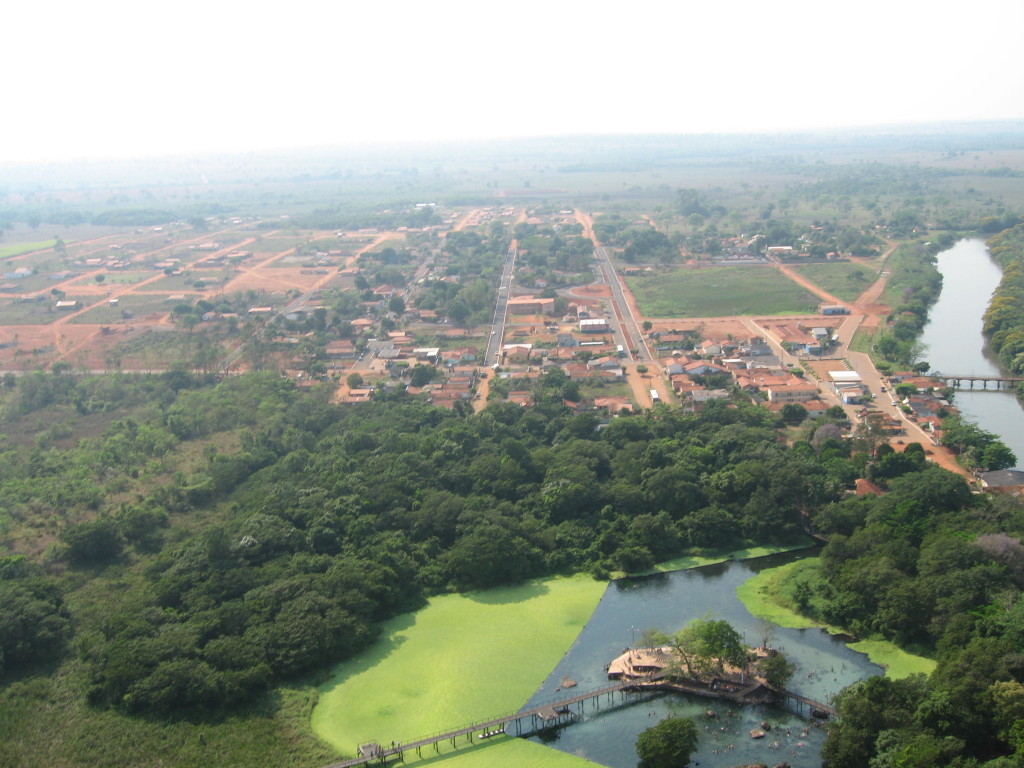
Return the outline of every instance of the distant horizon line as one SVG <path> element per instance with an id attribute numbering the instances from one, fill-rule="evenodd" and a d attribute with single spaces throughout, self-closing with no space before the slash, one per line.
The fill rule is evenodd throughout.
<path id="1" fill-rule="evenodd" d="M 304 153 L 342 152 L 433 147 L 441 148 L 453 144 L 477 146 L 509 142 L 526 143 L 537 141 L 603 140 L 655 138 L 667 139 L 682 138 L 705 139 L 715 137 L 737 140 L 745 138 L 836 136 L 842 135 L 871 137 L 889 134 L 901 136 L 971 133 L 980 134 L 1003 131 L 1024 133 L 1024 117 L 960 120 L 941 120 L 785 129 L 682 131 L 622 131 L 591 133 L 575 131 L 498 136 L 431 138 L 411 138 L 384 140 L 363 139 L 334 142 L 266 145 L 258 148 L 220 148 L 140 152 L 128 155 L 99 154 L 68 157 L 54 159 L 0 160 L 0 167 L 27 167 L 140 162 L 187 158 L 191 159 Z"/>

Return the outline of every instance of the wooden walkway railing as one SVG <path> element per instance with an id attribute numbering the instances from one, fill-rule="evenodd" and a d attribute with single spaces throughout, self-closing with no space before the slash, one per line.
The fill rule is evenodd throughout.
<path id="1" fill-rule="evenodd" d="M 551 720 L 550 715 L 580 702 L 632 688 L 636 688 L 638 683 L 656 680 L 664 676 L 663 672 L 641 678 L 622 682 L 596 690 L 593 690 L 554 702 L 483 721 L 443 733 L 405 743 L 396 743 L 393 747 L 389 745 L 379 745 L 379 750 L 374 753 L 331 764 L 325 768 L 347 768 L 366 764 L 375 760 L 386 761 L 388 757 L 401 757 L 404 751 L 455 740 L 463 736 L 469 736 L 478 731 L 484 732 L 491 731 L 519 720 L 536 717 L 540 717 L 545 721 Z"/>
<path id="2" fill-rule="evenodd" d="M 596 690 L 592 690 L 550 703 L 482 721 L 449 731 L 406 743 L 394 742 L 389 746 L 372 744 L 359 747 L 360 751 L 374 748 L 366 754 L 332 764 L 324 768 L 351 768 L 377 761 L 383 764 L 390 758 L 404 759 L 404 752 L 413 749 L 419 750 L 426 746 L 434 746 L 446 741 L 454 742 L 461 737 L 466 737 L 471 742 L 475 733 L 495 732 L 507 725 L 521 720 L 539 718 L 546 725 L 568 712 L 572 705 L 619 692 L 637 692 L 669 690 L 710 698 L 730 700 L 742 702 L 762 685 L 758 682 L 737 690 L 715 689 L 673 681 L 665 681 L 666 671 L 661 671 L 650 675 L 621 682 Z M 830 706 L 785 689 L 773 689 L 772 693 L 808 706 L 812 710 L 818 710 L 832 716 L 836 716 L 836 710 Z M 526 732 L 538 730 L 532 726 Z"/>

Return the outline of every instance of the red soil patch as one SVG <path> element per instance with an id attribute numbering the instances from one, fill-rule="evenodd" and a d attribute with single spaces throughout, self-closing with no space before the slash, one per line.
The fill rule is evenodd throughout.
<path id="1" fill-rule="evenodd" d="M 244 271 L 232 279 L 224 288 L 224 293 L 231 293 L 237 291 L 253 290 L 266 292 L 296 290 L 305 292 L 313 288 L 325 276 L 313 274 L 302 274 L 302 269 L 279 268 L 264 268 L 258 270 Z"/>
<path id="2" fill-rule="evenodd" d="M 820 381 L 827 384 L 830 380 L 828 373 L 831 371 L 843 371 L 848 370 L 841 360 L 834 359 L 830 360 L 812 360 L 804 358 L 803 362 L 814 371 Z"/>
<path id="3" fill-rule="evenodd" d="M 700 331 L 704 338 L 719 339 L 726 339 L 729 335 L 740 338 L 749 337 L 751 333 L 748 327 L 738 318 L 682 318 L 652 321 L 652 331 L 662 333 L 693 331 Z"/>
<path id="4" fill-rule="evenodd" d="M 611 298 L 612 294 L 610 286 L 603 284 L 593 284 L 573 289 L 570 294 L 582 297 Z"/>

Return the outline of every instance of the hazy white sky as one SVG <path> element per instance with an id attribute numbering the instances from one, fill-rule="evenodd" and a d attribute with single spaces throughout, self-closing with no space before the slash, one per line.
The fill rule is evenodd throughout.
<path id="1" fill-rule="evenodd" d="M 1024 118 L 1024 75 L 1018 39 L 1024 24 L 1022 0 L 868 0 L 844 4 L 806 0 L 658 0 L 605 1 L 381 0 L 213 0 L 154 3 L 137 0 L 35 0 L 6 7 L 0 66 L 3 75 L 0 160 L 30 160 L 254 149 L 377 141 L 545 135 L 570 133 L 767 131 L 924 121 Z"/>

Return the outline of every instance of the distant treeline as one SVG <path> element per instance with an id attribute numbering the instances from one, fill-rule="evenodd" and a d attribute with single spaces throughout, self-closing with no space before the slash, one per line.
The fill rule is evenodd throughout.
<path id="1" fill-rule="evenodd" d="M 301 229 L 338 230 L 349 231 L 372 228 L 383 230 L 395 230 L 400 227 L 419 228 L 441 222 L 433 206 L 418 207 L 408 204 L 396 204 L 397 211 L 390 208 L 354 211 L 337 207 L 315 210 L 308 214 L 292 217 L 291 224 Z M 262 223 L 263 228 L 280 228 L 280 222 L 275 220 Z"/>
<path id="2" fill-rule="evenodd" d="M 45 224 L 67 227 L 89 224 L 101 226 L 128 227 L 159 226 L 178 221 L 197 221 L 202 222 L 205 217 L 222 215 L 226 213 L 225 207 L 215 203 L 177 208 L 110 208 L 97 213 L 76 209 L 24 209 L 0 211 L 0 230 L 22 223 L 34 228 Z"/>

